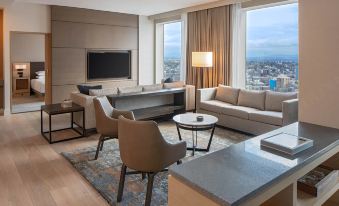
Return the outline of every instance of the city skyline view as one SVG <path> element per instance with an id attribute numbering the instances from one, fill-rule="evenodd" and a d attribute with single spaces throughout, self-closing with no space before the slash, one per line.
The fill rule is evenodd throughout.
<path id="1" fill-rule="evenodd" d="M 254 90 L 273 90 L 283 92 L 290 92 L 298 90 L 298 3 L 290 4 L 247 11 L 246 16 L 246 73 L 245 71 L 246 79 L 245 85 L 247 89 Z"/>

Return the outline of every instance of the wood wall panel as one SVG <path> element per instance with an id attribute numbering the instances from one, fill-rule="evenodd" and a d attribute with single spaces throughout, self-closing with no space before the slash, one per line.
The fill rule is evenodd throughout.
<path id="1" fill-rule="evenodd" d="M 138 28 L 115 26 L 111 26 L 90 24 L 69 22 L 52 21 L 53 33 L 53 47 L 63 47 L 80 48 L 121 49 L 138 49 Z"/>
<path id="2" fill-rule="evenodd" d="M 84 68 L 86 68 L 86 49 L 62 48 L 52 48 L 53 58 L 52 62 L 53 72 L 52 79 L 53 85 L 77 84 L 82 83 L 86 81 L 86 72 L 84 72 Z"/>
<path id="3" fill-rule="evenodd" d="M 52 20 L 63 21 L 77 22 L 82 23 L 86 23 L 106 25 L 114 25 L 132 27 L 138 27 L 138 16 L 136 15 L 117 13 L 108 12 L 84 9 L 68 7 L 57 6 L 53 6 L 52 11 Z"/>
<path id="4" fill-rule="evenodd" d="M 4 31 L 3 30 L 3 10 L 0 10 L 0 110 L 4 108 L 4 73 L 4 69 L 3 53 L 4 49 L 3 42 L 4 37 L 3 36 Z"/>
<path id="5" fill-rule="evenodd" d="M 66 7 L 52 6 L 52 93 L 53 91 L 52 100 L 53 103 L 59 102 L 69 97 L 70 92 L 77 91 L 76 84 L 82 84 L 103 85 L 104 88 L 112 87 L 131 86 L 137 85 L 138 73 L 138 16 L 125 14 L 99 11 Z M 118 50 L 132 50 L 132 79 L 117 80 L 93 81 L 87 82 L 86 74 L 87 74 L 86 52 L 91 49 Z"/>

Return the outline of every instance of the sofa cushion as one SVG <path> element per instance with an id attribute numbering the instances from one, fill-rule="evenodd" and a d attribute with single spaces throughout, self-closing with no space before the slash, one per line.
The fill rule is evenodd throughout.
<path id="1" fill-rule="evenodd" d="M 238 100 L 238 105 L 241 106 L 256 108 L 256 109 L 263 110 L 265 109 L 265 100 L 266 92 L 264 91 L 254 91 L 244 90 L 240 90 Z"/>
<path id="2" fill-rule="evenodd" d="M 260 111 L 256 109 L 248 107 L 238 106 L 232 104 L 217 100 L 210 100 L 208 101 L 202 101 L 200 104 L 200 108 L 205 110 L 215 112 L 215 113 L 227 115 L 236 117 L 244 119 L 249 119 L 249 113 L 257 111 Z"/>
<path id="3" fill-rule="evenodd" d="M 240 118 L 245 119 L 249 119 L 249 113 L 257 111 L 259 111 L 259 110 L 254 108 L 241 106 L 232 105 L 233 106 L 225 107 L 222 113 L 223 114 Z"/>
<path id="4" fill-rule="evenodd" d="M 116 88 L 106 88 L 104 89 L 90 89 L 89 91 L 89 95 L 92 96 L 104 96 L 109 95 L 116 94 L 118 93 L 118 89 Z"/>
<path id="5" fill-rule="evenodd" d="M 238 97 L 240 89 L 234 88 L 227 86 L 226 86 L 219 84 L 219 86 L 218 86 L 215 99 L 221 101 L 233 104 L 233 105 L 237 105 Z"/>
<path id="6" fill-rule="evenodd" d="M 283 122 L 282 112 L 268 111 L 255 111 L 257 112 L 253 112 L 249 113 L 249 120 L 260 122 L 273 125 L 282 126 Z"/>
<path id="7" fill-rule="evenodd" d="M 97 85 L 93 86 L 89 85 L 77 85 L 77 87 L 80 93 L 84 94 L 89 95 L 89 90 L 92 89 L 102 89 L 102 85 Z"/>
<path id="8" fill-rule="evenodd" d="M 168 83 L 164 83 L 164 87 L 165 89 L 176 88 L 184 87 L 185 86 L 185 82 L 183 81 L 175 81 L 177 82 Z"/>
<path id="9" fill-rule="evenodd" d="M 122 94 L 123 93 L 133 93 L 142 92 L 143 87 L 141 86 L 133 86 L 129 87 L 120 87 L 118 88 L 118 92 Z"/>
<path id="10" fill-rule="evenodd" d="M 144 85 L 143 87 L 143 91 L 147 92 L 148 91 L 152 91 L 161 90 L 163 88 L 163 84 L 156 84 L 152 85 Z"/>
<path id="11" fill-rule="evenodd" d="M 223 110 L 224 110 L 226 106 L 232 106 L 232 104 L 224 102 L 217 100 L 207 100 L 209 101 L 204 101 L 200 102 L 200 108 L 209 111 L 214 112 L 220 114 L 221 114 Z"/>
<path id="12" fill-rule="evenodd" d="M 282 110 L 282 102 L 288 100 L 297 98 L 297 93 L 293 92 L 289 92 L 285 93 L 279 92 L 267 91 L 266 94 L 265 106 L 265 110 L 281 112 Z"/>

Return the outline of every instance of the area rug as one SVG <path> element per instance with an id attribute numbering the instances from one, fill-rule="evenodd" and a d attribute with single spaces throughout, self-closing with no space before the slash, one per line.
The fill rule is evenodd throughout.
<path id="1" fill-rule="evenodd" d="M 119 183 L 121 165 L 122 165 L 119 154 L 118 140 L 112 140 L 105 142 L 103 151 L 101 151 L 97 160 L 93 160 L 95 155 L 96 147 L 91 147 L 70 152 L 61 153 L 76 169 L 82 175 L 86 178 L 89 182 L 103 197 L 111 205 L 143 205 L 145 198 L 147 179 L 142 180 L 141 175 L 128 175 L 126 178 L 123 199 L 119 204 L 116 201 L 117 192 Z M 252 136 L 241 133 L 216 127 L 210 150 L 211 152 L 225 148 L 231 145 L 246 140 Z M 152 205 L 160 206 L 161 205 L 167 205 L 167 172 L 163 172 L 156 175 L 154 182 L 152 201 Z M 166 140 L 173 143 L 178 141 L 178 135 L 175 124 L 169 121 L 170 122 L 165 122 L 159 123 L 159 127 Z M 210 131 L 203 131 L 198 133 L 198 147 L 206 147 L 210 136 Z M 187 151 L 187 155 L 183 160 L 183 164 L 186 162 L 207 154 L 206 152 L 196 152 L 193 157 L 191 151 Z M 190 146 L 192 141 L 191 131 L 187 131 L 181 130 L 182 138 L 186 141 L 188 146 Z"/>

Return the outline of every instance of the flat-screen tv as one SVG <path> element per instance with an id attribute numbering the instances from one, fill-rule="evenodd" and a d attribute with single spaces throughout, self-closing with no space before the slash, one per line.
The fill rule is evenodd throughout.
<path id="1" fill-rule="evenodd" d="M 131 51 L 87 51 L 87 80 L 104 79 L 131 79 Z"/>

